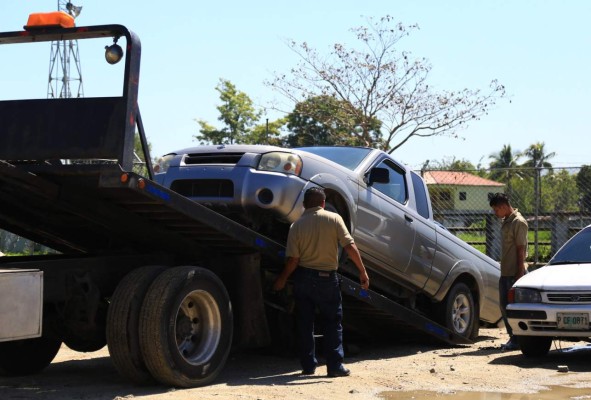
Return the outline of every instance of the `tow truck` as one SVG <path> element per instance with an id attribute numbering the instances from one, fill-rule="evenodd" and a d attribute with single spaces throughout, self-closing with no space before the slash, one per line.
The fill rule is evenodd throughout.
<path id="1" fill-rule="evenodd" d="M 112 39 L 106 55 L 109 63 L 125 58 L 122 94 L 113 97 L 0 100 L 0 227 L 55 250 L 50 254 L 0 257 L 0 375 L 20 375 L 40 372 L 50 364 L 63 344 L 77 352 L 97 351 L 106 345 L 117 372 L 138 384 L 154 381 L 178 387 L 192 387 L 210 384 L 222 370 L 232 349 L 269 346 L 291 330 L 290 299 L 271 292 L 271 282 L 284 263 L 284 245 L 156 183 L 138 101 L 141 49 L 140 38 L 122 24 L 77 27 L 49 15 L 19 31 L 0 33 L 0 47 L 63 40 Z M 388 324 L 403 325 L 450 344 L 471 343 L 409 307 L 372 290 L 362 291 L 344 258 L 341 274 L 346 314 L 365 316 L 384 329 Z M 134 135 L 139 135 L 146 168 L 143 173 L 134 172 Z M 112 46 L 125 40 L 124 48 Z"/>

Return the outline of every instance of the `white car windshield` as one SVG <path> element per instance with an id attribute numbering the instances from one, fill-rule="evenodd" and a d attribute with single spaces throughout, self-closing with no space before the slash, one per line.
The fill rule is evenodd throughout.
<path id="1" fill-rule="evenodd" d="M 297 149 L 315 154 L 330 160 L 344 167 L 353 171 L 373 149 L 368 148 L 356 147 L 330 147 L 317 146 L 313 147 L 307 147 L 297 148 Z"/>
<path id="2" fill-rule="evenodd" d="M 548 265 L 559 264 L 568 264 L 591 263 L 591 227 L 586 227 L 570 239 L 554 256 L 549 262 Z"/>

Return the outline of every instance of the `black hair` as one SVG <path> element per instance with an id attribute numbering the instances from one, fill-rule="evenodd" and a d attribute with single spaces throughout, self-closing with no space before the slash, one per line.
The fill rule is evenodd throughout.
<path id="1" fill-rule="evenodd" d="M 498 192 L 491 195 L 489 201 L 489 205 L 492 207 L 505 204 L 506 205 L 510 205 L 509 199 L 507 195 L 506 194 L 501 192 Z"/>
<path id="2" fill-rule="evenodd" d="M 322 203 L 326 200 L 326 196 L 324 190 L 319 187 L 313 187 L 308 189 L 307 189 L 304 195 L 304 201 L 303 203 L 305 208 L 308 208 L 322 206 Z"/>

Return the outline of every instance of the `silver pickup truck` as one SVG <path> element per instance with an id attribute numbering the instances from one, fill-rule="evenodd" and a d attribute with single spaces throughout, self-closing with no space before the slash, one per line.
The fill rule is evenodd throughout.
<path id="1" fill-rule="evenodd" d="M 479 320 L 493 325 L 500 320 L 497 289 L 499 274 L 499 264 L 458 238 L 434 221 L 427 187 L 421 177 L 383 151 L 360 147 L 312 147 L 288 149 L 270 146 L 248 145 L 220 145 L 188 148 L 162 156 L 155 167 L 155 180 L 164 186 L 284 243 L 290 226 L 303 212 L 303 193 L 311 186 L 323 187 L 327 195 L 327 208 L 342 216 L 354 238 L 369 271 L 373 288 L 433 318 L 460 335 L 473 339 L 478 334 Z"/>

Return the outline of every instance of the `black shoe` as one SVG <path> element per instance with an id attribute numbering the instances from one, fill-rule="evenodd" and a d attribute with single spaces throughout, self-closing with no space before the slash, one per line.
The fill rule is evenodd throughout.
<path id="1" fill-rule="evenodd" d="M 501 350 L 504 351 L 512 351 L 519 350 L 520 348 L 519 344 L 517 342 L 514 338 L 510 338 L 510 340 L 506 343 L 502 345 L 501 346 Z"/>
<path id="2" fill-rule="evenodd" d="M 313 369 L 306 369 L 302 370 L 301 374 L 304 375 L 314 375 L 315 373 L 315 368 L 311 368 Z"/>
<path id="3" fill-rule="evenodd" d="M 349 376 L 350 374 L 350 370 L 344 367 L 342 367 L 338 369 L 333 371 L 328 371 L 327 376 L 330 377 L 342 377 Z"/>

